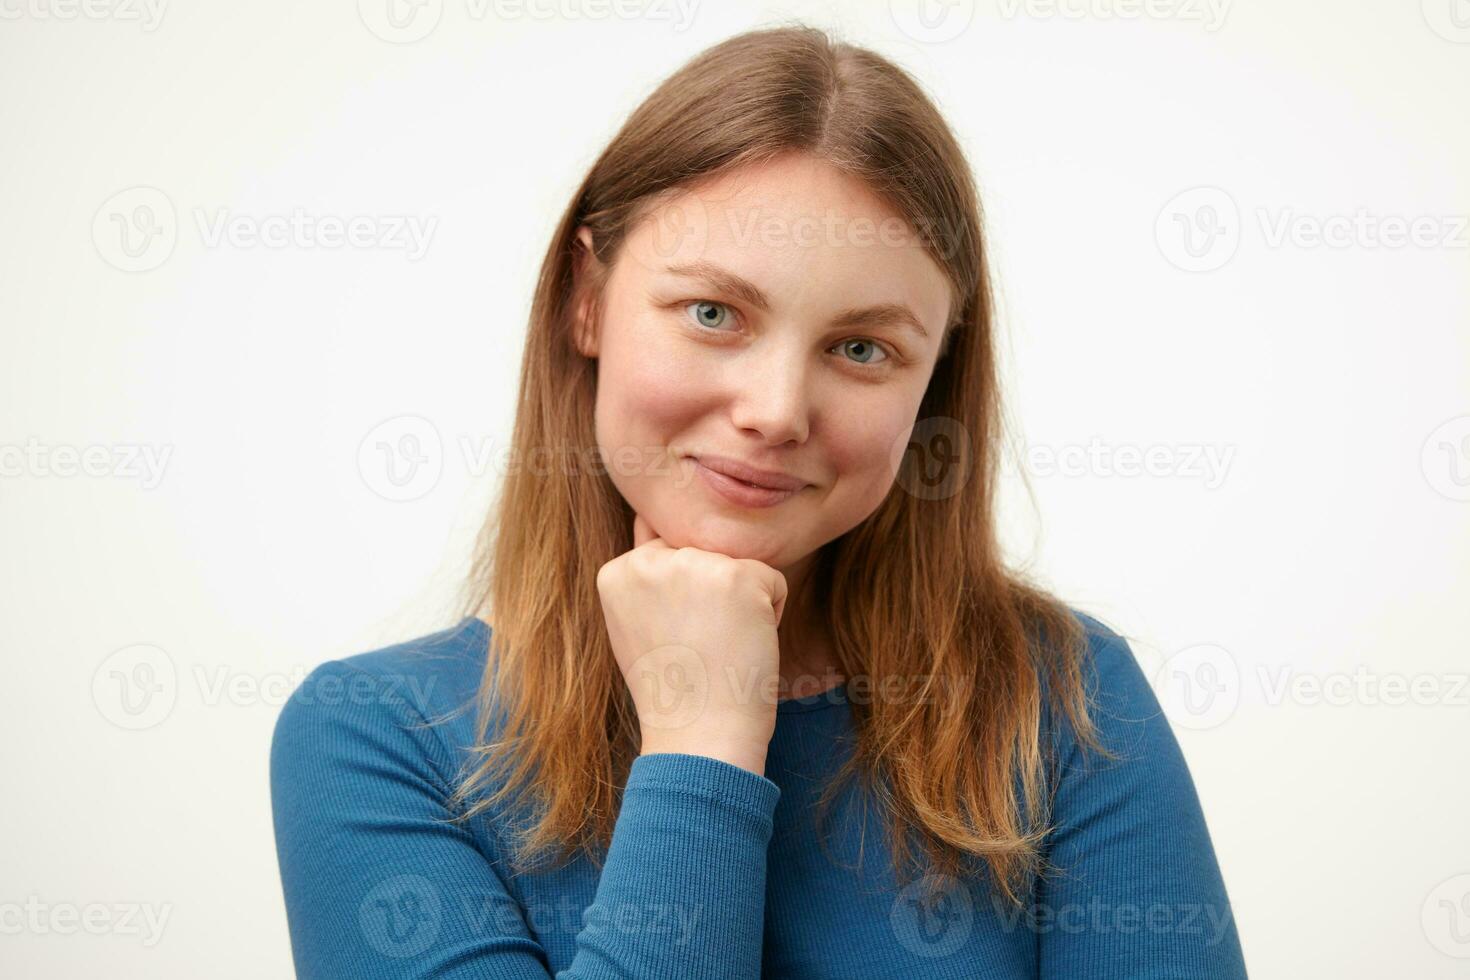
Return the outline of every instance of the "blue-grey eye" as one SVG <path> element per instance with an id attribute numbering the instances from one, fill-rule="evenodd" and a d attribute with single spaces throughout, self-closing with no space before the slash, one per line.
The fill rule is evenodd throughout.
<path id="1" fill-rule="evenodd" d="M 688 306 L 685 310 L 693 310 L 696 319 L 702 326 L 716 328 L 722 325 L 728 316 L 728 310 L 723 304 L 712 301 L 696 301 Z"/>
<path id="2" fill-rule="evenodd" d="M 869 340 L 861 338 L 857 338 L 842 342 L 842 346 L 853 345 L 852 349 L 858 351 L 862 356 L 856 363 L 878 363 L 887 358 L 887 354 L 876 344 Z M 881 355 L 878 361 L 869 360 L 875 352 Z"/>

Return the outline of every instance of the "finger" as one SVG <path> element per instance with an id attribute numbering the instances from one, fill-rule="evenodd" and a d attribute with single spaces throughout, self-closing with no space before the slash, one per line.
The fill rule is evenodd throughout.
<path id="1" fill-rule="evenodd" d="M 776 625 L 779 626 L 788 597 L 788 589 L 785 577 L 782 573 L 763 562 L 753 559 L 741 559 L 758 573 L 760 580 L 771 600 L 775 614 Z"/>
<path id="2" fill-rule="evenodd" d="M 772 568 L 772 594 L 776 625 L 779 627 L 787 599 L 787 585 L 784 574 Z"/>

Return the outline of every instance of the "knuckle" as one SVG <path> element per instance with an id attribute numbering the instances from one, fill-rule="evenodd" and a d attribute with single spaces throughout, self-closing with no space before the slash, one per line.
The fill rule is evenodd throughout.
<path id="1" fill-rule="evenodd" d="M 728 560 L 711 563 L 708 572 L 710 579 L 720 588 L 727 591 L 735 591 L 746 577 L 738 561 Z"/>
<path id="2" fill-rule="evenodd" d="M 603 591 L 615 585 L 621 573 L 621 564 L 616 558 L 600 566 L 596 575 L 595 582 L 599 592 Z"/>
<path id="3" fill-rule="evenodd" d="M 626 553 L 623 557 L 630 573 L 638 575 L 646 579 L 653 574 L 656 567 L 655 554 L 645 550 L 634 550 Z"/>

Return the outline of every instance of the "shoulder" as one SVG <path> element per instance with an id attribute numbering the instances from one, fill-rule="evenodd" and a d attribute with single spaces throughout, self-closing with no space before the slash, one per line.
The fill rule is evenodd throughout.
<path id="1" fill-rule="evenodd" d="M 1172 734 L 1157 697 L 1129 642 L 1124 636 L 1095 617 L 1075 609 L 1070 609 L 1083 629 L 1085 640 L 1079 665 L 1082 685 L 1087 698 L 1088 715 L 1102 744 L 1110 751 L 1129 757 L 1147 741 L 1162 739 L 1172 742 Z M 1071 729 L 1062 718 L 1057 718 L 1057 731 L 1063 756 L 1079 754 L 1079 747 Z"/>
<path id="2" fill-rule="evenodd" d="M 1167 718 L 1127 639 L 1097 620 L 1073 610 L 1088 635 L 1082 672 L 1088 696 L 1088 714 L 1106 757 L 1086 747 L 1061 725 L 1059 769 L 1055 774 L 1045 853 L 1046 873 L 1039 886 L 1037 907 L 1054 922 L 1081 908 L 1142 909 L 1175 922 L 1173 928 L 1137 930 L 1054 930 L 1039 939 L 1058 975 L 1098 975 L 1097 964 L 1108 963 L 1105 976 L 1159 976 L 1159 963 L 1172 964 L 1171 976 L 1245 978 L 1238 935 L 1195 783 Z"/>
<path id="3" fill-rule="evenodd" d="M 470 616 L 454 626 L 419 637 L 321 663 L 306 675 L 282 708 L 274 726 L 271 751 L 272 770 L 287 768 L 296 759 L 343 753 L 357 758 L 370 751 L 386 752 L 398 744 L 415 746 L 440 769 L 447 770 L 458 764 L 460 755 L 475 743 L 476 708 L 489 645 L 490 626 Z"/>
<path id="4" fill-rule="evenodd" d="M 1091 615 L 1072 608 L 1073 615 L 1082 625 L 1086 639 L 1083 669 L 1087 682 L 1095 688 L 1094 693 L 1110 695 L 1115 698 L 1136 698 L 1142 693 L 1138 687 L 1148 688 L 1144 673 L 1130 645 L 1124 636 Z"/>
<path id="5" fill-rule="evenodd" d="M 454 626 L 405 641 L 325 662 L 311 674 L 322 679 L 335 676 L 369 678 L 372 686 L 406 703 L 427 717 L 461 708 L 478 690 L 486 665 L 490 627 L 481 620 L 469 616 Z M 366 681 L 353 681 L 367 687 Z"/>

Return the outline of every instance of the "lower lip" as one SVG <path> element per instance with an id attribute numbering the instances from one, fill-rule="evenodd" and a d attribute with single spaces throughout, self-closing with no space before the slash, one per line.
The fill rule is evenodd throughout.
<path id="1" fill-rule="evenodd" d="M 709 468 L 695 460 L 699 476 L 705 484 L 731 503 L 748 507 L 769 507 L 780 503 L 795 495 L 800 490 L 781 490 L 758 487 L 738 480 Z"/>

